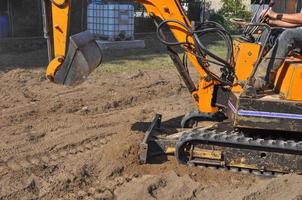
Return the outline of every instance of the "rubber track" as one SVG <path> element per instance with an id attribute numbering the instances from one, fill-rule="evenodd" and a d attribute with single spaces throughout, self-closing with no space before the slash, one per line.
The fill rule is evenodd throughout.
<path id="1" fill-rule="evenodd" d="M 226 146 L 235 148 L 239 147 L 240 148 L 249 149 L 251 148 L 261 150 L 281 151 L 290 152 L 293 154 L 302 155 L 302 142 L 300 141 L 298 142 L 294 140 L 286 140 L 279 138 L 275 139 L 271 139 L 259 138 L 260 136 L 258 134 L 258 138 L 246 136 L 242 133 L 234 131 L 226 131 L 220 132 L 214 128 L 207 129 L 197 128 L 184 133 L 180 139 L 176 146 L 177 151 L 176 154 L 176 158 L 181 162 L 182 162 L 180 151 L 185 144 L 190 143 L 197 143 L 213 145 L 222 146 L 220 147 Z M 208 167 L 214 169 L 230 170 L 231 171 L 249 173 L 253 173 L 257 175 L 278 175 L 284 173 L 271 172 L 269 171 L 263 172 L 260 170 L 255 170 L 243 169 L 235 167 L 223 167 L 203 165 L 200 167 Z"/>

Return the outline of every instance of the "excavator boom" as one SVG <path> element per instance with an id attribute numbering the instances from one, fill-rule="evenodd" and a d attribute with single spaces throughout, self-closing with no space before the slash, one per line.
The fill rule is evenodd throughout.
<path id="1" fill-rule="evenodd" d="M 195 25 L 190 22 L 178 0 L 137 0 L 137 2 L 142 4 L 146 9 L 150 17 L 153 18 L 158 28 L 157 35 L 162 42 L 168 46 L 168 52 L 191 94 L 200 112 L 205 113 L 215 113 L 219 111 L 219 106 L 214 104 L 212 100 L 217 98 L 213 94 L 218 90 L 219 86 L 227 84 L 231 85 L 233 81 L 227 80 L 223 80 L 209 71 L 208 55 L 206 56 L 206 50 L 202 45 L 200 41 L 200 35 L 204 34 L 206 30 L 195 30 Z M 102 53 L 92 34 L 87 31 L 78 34 L 74 36 L 69 37 L 69 18 L 71 10 L 71 0 L 42 0 L 45 12 L 44 16 L 45 34 L 48 38 L 49 54 L 51 58 L 46 75 L 53 82 L 66 85 L 75 85 L 83 82 L 94 69 L 99 66 L 102 59 Z M 174 46 L 179 45 L 184 51 L 185 57 L 190 60 L 198 73 L 200 78 L 197 84 L 193 82 L 183 61 L 179 57 Z M 209 31 L 217 30 L 221 34 L 228 39 L 229 49 L 232 49 L 230 36 L 226 34 L 226 31 L 219 25 L 212 23 L 212 27 Z M 175 38 L 177 42 L 172 43 L 166 40 L 165 35 L 162 30 L 164 26 L 168 27 Z M 227 61 L 218 59 L 219 62 L 230 70 L 232 70 L 231 64 Z M 217 59 L 216 55 L 212 56 Z"/>
<path id="2" fill-rule="evenodd" d="M 44 34 L 48 42 L 48 53 L 50 62 L 47 68 L 46 77 L 57 84 L 70 85 L 76 85 L 82 83 L 94 69 L 100 65 L 102 60 L 102 53 L 100 48 L 96 42 L 93 35 L 89 31 L 82 32 L 72 36 L 70 36 L 69 31 L 70 22 L 71 0 L 54 0 L 50 1 L 46 0 L 42 0 L 44 23 Z"/>

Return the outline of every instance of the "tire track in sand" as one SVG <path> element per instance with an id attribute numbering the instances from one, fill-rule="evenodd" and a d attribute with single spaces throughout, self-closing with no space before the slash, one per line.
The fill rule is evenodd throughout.
<path id="1" fill-rule="evenodd" d="M 11 171 L 16 171 L 28 169 L 34 167 L 43 165 L 47 165 L 51 163 L 56 163 L 63 162 L 65 157 L 75 155 L 81 153 L 86 153 L 86 152 L 101 148 L 109 142 L 112 137 L 112 133 L 111 135 L 94 137 L 75 144 L 69 144 L 58 149 L 54 152 L 45 152 L 31 156 L 27 156 L 22 158 L 15 158 L 13 157 L 5 161 L 0 161 L 0 176 L 8 173 Z"/>

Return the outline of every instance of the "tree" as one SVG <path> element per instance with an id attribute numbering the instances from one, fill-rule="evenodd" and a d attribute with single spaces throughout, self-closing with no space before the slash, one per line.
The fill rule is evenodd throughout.
<path id="1" fill-rule="evenodd" d="M 245 6 L 243 2 L 243 0 L 221 0 L 222 4 L 222 8 L 218 11 L 218 13 L 223 15 L 224 17 L 229 18 L 241 18 L 247 20 L 249 19 L 251 15 L 250 12 L 247 11 Z"/>
<path id="2" fill-rule="evenodd" d="M 222 6 L 222 7 L 217 13 L 213 13 L 210 17 L 210 20 L 215 21 L 221 24 L 228 30 L 232 32 L 237 32 L 241 29 L 240 28 L 239 26 L 232 23 L 230 21 L 231 18 L 240 18 L 249 21 L 251 17 L 251 12 L 247 11 L 245 5 L 244 6 L 243 0 L 221 0 Z"/>

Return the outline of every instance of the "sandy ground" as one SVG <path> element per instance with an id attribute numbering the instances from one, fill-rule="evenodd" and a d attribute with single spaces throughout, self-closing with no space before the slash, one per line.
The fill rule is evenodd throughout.
<path id="1" fill-rule="evenodd" d="M 132 69 L 116 72 L 111 66 L 123 65 L 123 61 L 105 65 L 92 74 L 84 84 L 73 88 L 58 86 L 45 80 L 43 68 L 24 69 L 14 66 L 0 71 L 0 199 L 119 199 L 123 200 L 160 199 L 173 199 L 177 200 L 190 199 L 242 199 L 246 200 L 263 199 L 284 199 L 295 200 L 302 199 L 302 176 L 288 175 L 272 179 L 267 179 L 250 175 L 206 169 L 200 169 L 178 165 L 171 156 L 167 162 L 156 164 L 139 165 L 137 157 L 139 143 L 143 137 L 143 132 L 156 112 L 163 113 L 164 127 L 177 127 L 181 116 L 194 108 L 193 101 L 173 67 L 171 62 L 166 61 L 166 57 L 160 57 L 153 60 L 144 60 L 150 64 L 157 59 L 162 59 L 159 66 L 152 68 Z M 140 64 L 129 60 L 130 64 Z"/>

